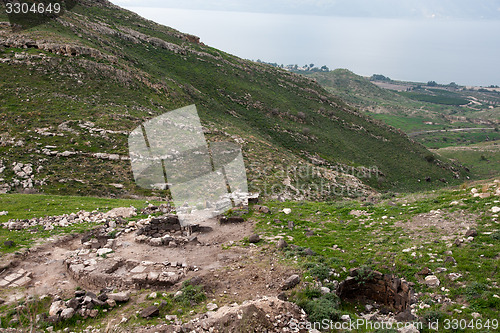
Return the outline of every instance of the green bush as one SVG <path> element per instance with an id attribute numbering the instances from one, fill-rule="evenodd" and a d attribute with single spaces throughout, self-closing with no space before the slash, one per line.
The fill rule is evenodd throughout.
<path id="1" fill-rule="evenodd" d="M 300 305 L 309 316 L 309 321 L 314 322 L 320 322 L 325 319 L 334 321 L 338 321 L 341 317 L 341 313 L 338 308 L 340 303 L 338 297 L 333 294 L 325 294 L 318 298 L 313 299 L 306 302 Z"/>
<path id="2" fill-rule="evenodd" d="M 185 281 L 181 289 L 182 294 L 174 299 L 179 303 L 185 306 L 189 306 L 194 304 L 198 304 L 206 300 L 206 295 L 204 291 L 202 286 L 197 286 L 191 285 L 189 281 Z"/>
<path id="3" fill-rule="evenodd" d="M 310 275 L 318 279 L 319 280 L 323 280 L 327 279 L 330 275 L 330 271 L 331 271 L 330 267 L 322 263 L 308 263 L 304 265 L 305 267 L 308 271 Z"/>
<path id="4" fill-rule="evenodd" d="M 470 301 L 481 296 L 487 288 L 485 284 L 478 282 L 473 282 L 465 288 L 465 294 L 467 301 Z"/>
<path id="5" fill-rule="evenodd" d="M 443 312 L 438 310 L 429 310 L 423 314 L 423 318 L 426 323 L 430 323 L 434 322 L 441 321 L 444 317 L 445 316 Z"/>
<path id="6" fill-rule="evenodd" d="M 293 301 L 307 313 L 309 322 L 320 322 L 325 319 L 328 320 L 337 321 L 341 318 L 341 313 L 339 309 L 340 304 L 340 300 L 337 295 L 331 293 L 322 295 L 319 289 L 308 286 L 303 290 L 297 293 L 292 299 Z"/>

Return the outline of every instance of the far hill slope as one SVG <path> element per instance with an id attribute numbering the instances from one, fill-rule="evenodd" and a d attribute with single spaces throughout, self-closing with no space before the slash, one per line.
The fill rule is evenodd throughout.
<path id="1" fill-rule="evenodd" d="M 500 139 L 500 133 L 497 128 L 500 123 L 500 93 L 492 89 L 469 89 L 455 84 L 441 85 L 432 82 L 432 86 L 423 83 L 395 81 L 386 78 L 382 81 L 373 81 L 344 69 L 337 69 L 330 72 L 302 72 L 305 76 L 313 78 L 327 90 L 345 101 L 350 105 L 370 116 L 402 130 L 415 140 L 430 148 L 437 148 L 451 146 L 460 146 Z"/>
<path id="2" fill-rule="evenodd" d="M 142 122 L 179 107 L 196 104 L 209 141 L 228 140 L 242 144 L 251 190 L 283 198 L 325 199 L 341 196 L 365 196 L 372 192 L 370 187 L 380 190 L 410 191 L 463 179 L 465 173 L 438 159 L 422 146 L 411 141 L 405 134 L 362 115 L 326 91 L 313 80 L 265 65 L 238 58 L 200 43 L 199 39 L 144 19 L 133 13 L 102 1 L 82 1 L 73 10 L 57 20 L 14 34 L 6 23 L 0 24 L 0 120 L 2 124 L 0 147 L 1 188 L 12 191 L 31 187 L 48 193 L 112 195 L 151 194 L 135 187 L 127 158 L 127 134 Z M 328 185 L 334 185 L 333 191 L 328 191 Z M 0 22 L 8 19 L 0 15 Z"/>
<path id="3" fill-rule="evenodd" d="M 456 85 L 441 86 L 437 85 L 430 87 L 422 83 L 393 81 L 373 82 L 346 69 L 337 69 L 329 72 L 302 72 L 305 76 L 313 78 L 327 90 L 361 111 L 409 133 L 417 131 L 447 128 L 468 127 L 496 127 L 500 122 L 500 94 L 494 91 L 478 90 L 474 89 L 470 90 Z M 384 88 L 389 87 L 395 90 Z"/>

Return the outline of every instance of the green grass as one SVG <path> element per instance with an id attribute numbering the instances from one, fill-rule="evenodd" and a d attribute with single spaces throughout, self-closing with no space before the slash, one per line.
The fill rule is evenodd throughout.
<path id="1" fill-rule="evenodd" d="M 28 219 L 36 217 L 40 217 L 76 213 L 81 210 L 86 211 L 92 211 L 97 210 L 103 212 L 119 207 L 128 207 L 132 206 L 138 209 L 144 208 L 148 205 L 149 201 L 145 200 L 118 199 L 91 197 L 68 196 L 28 194 L 0 194 L 0 206 L 1 210 L 10 212 L 4 216 L 0 216 L 0 223 L 6 222 L 10 219 Z"/>
<path id="2" fill-rule="evenodd" d="M 453 96 L 449 96 L 449 94 L 444 94 L 439 92 L 435 95 L 425 94 L 426 93 L 408 92 L 401 92 L 400 94 L 411 99 L 424 102 L 447 105 L 458 106 L 464 105 L 469 103 L 469 100 L 464 98 L 460 97 L 462 95 L 456 94 Z"/>
<path id="3" fill-rule="evenodd" d="M 347 70 L 338 69 L 330 72 L 306 74 L 317 80 L 326 89 L 375 119 L 380 120 L 407 133 L 465 127 L 495 127 L 495 123 L 500 119 L 500 114 L 495 106 L 500 102 L 500 94 L 495 92 L 471 91 L 459 87 L 454 90 L 418 88 L 423 84 L 411 82 L 393 82 L 411 86 L 414 90 L 407 92 L 397 92 L 378 87 L 366 78 L 357 75 Z M 458 138 L 473 142 L 482 142 L 494 139 L 497 135 L 488 131 L 490 138 L 485 135 L 467 134 L 463 136 L 444 134 L 424 134 L 413 138 L 431 148 L 448 146 L 458 144 Z M 481 104 L 462 106 L 468 103 L 472 96 Z M 445 138 L 449 139 L 448 143 L 441 140 Z M 432 121 L 433 125 L 425 124 Z"/>
<path id="4" fill-rule="evenodd" d="M 135 207 L 139 210 L 146 207 L 149 201 L 143 200 L 110 199 L 91 197 L 80 197 L 45 195 L 9 194 L 0 194 L 0 211 L 8 211 L 8 215 L 0 216 L 0 223 L 4 223 L 11 219 L 28 219 L 36 217 L 38 218 L 48 216 L 76 213 L 82 210 L 87 211 L 95 211 L 106 212 L 114 208 L 121 207 Z M 46 231 L 41 226 L 28 230 L 14 231 L 10 231 L 6 228 L 0 228 L 0 252 L 4 253 L 13 252 L 23 248 L 32 246 L 36 241 L 46 239 L 57 235 L 84 232 L 97 227 L 96 223 L 81 223 L 79 224 L 73 224 L 67 227 L 56 227 L 52 230 Z M 16 245 L 12 247 L 5 247 L 4 241 L 13 241 Z M 150 202 L 154 204 L 159 204 L 159 202 Z"/>
<path id="5" fill-rule="evenodd" d="M 456 146 L 463 146 L 481 143 L 486 143 L 498 140 L 500 140 L 500 132 L 492 130 L 472 130 L 465 132 L 446 132 L 426 133 L 422 135 L 415 136 L 414 138 L 419 141 L 427 147 L 433 149 Z"/>
<path id="6" fill-rule="evenodd" d="M 393 274 L 415 284 L 415 291 L 427 294 L 432 292 L 446 295 L 456 302 L 462 302 L 464 293 L 468 298 L 466 306 L 461 313 L 453 312 L 454 306 L 434 303 L 433 309 L 449 319 L 471 319 L 470 314 L 475 311 L 481 313 L 484 319 L 495 319 L 500 309 L 500 301 L 492 295 L 500 293 L 500 288 L 490 282 L 500 280 L 500 273 L 496 257 L 500 250 L 500 244 L 494 230 L 498 228 L 492 221 L 490 209 L 498 197 L 483 199 L 472 198 L 469 187 L 461 190 L 447 190 L 430 192 L 416 196 L 399 196 L 391 199 L 396 204 L 385 202 L 369 205 L 358 202 L 325 203 L 309 202 L 272 202 L 267 204 L 271 208 L 272 214 L 253 214 L 252 218 L 258 221 L 258 230 L 267 235 L 280 235 L 290 243 L 301 247 L 294 250 L 287 249 L 283 253 L 284 260 L 300 264 L 304 270 L 305 282 L 327 284 L 326 279 L 346 279 L 350 268 L 365 266 L 386 273 Z M 440 236 L 453 236 L 453 234 L 442 234 L 438 225 L 432 226 L 417 238 L 404 227 L 396 226 L 396 222 L 403 225 L 419 214 L 426 213 L 438 209 L 451 213 L 463 209 L 466 214 L 476 215 L 478 235 L 473 242 L 459 247 L 446 245 L 454 240 L 443 241 Z M 448 272 L 436 274 L 441 281 L 439 289 L 431 289 L 418 281 L 416 273 L 424 267 L 428 267 L 434 272 L 439 267 L 446 267 Z M 309 305 L 309 311 L 322 318 L 328 315 L 323 310 L 322 302 L 316 305 Z M 302 305 L 318 296 L 306 297 L 308 290 L 298 292 L 295 300 Z M 448 255 L 444 253 L 449 250 L 453 252 L 452 256 L 456 259 L 458 265 L 445 264 L 442 260 Z M 462 273 L 463 277 L 454 282 L 447 279 L 445 275 L 453 272 Z M 368 216 L 358 218 L 349 213 L 353 210 L 360 210 L 366 212 Z M 314 256 L 306 256 L 301 249 L 309 247 L 318 254 Z M 342 305 L 340 309 L 341 313 L 349 313 L 353 316 L 349 306 Z M 292 213 L 286 215 L 280 211 L 284 208 L 292 208 Z M 291 231 L 287 226 L 289 221 L 293 221 L 296 227 Z M 464 204 L 459 207 L 449 204 L 456 200 Z M 307 230 L 315 232 L 313 236 L 305 236 Z M 442 291 L 441 287 L 448 288 L 449 292 Z M 427 253 L 437 254 L 431 257 Z M 411 251 L 404 250 L 414 247 Z"/>
<path id="7" fill-rule="evenodd" d="M 439 149 L 436 152 L 441 155 L 446 157 L 455 159 L 470 169 L 475 176 L 479 179 L 487 179 L 500 176 L 500 141 L 485 143 L 463 147 L 454 147 Z"/>

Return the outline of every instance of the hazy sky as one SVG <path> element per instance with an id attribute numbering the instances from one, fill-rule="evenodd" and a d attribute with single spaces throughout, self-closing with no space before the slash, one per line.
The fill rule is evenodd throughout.
<path id="1" fill-rule="evenodd" d="M 182 0 L 110 0 L 116 4 L 133 11 L 144 17 L 186 33 L 197 35 L 206 44 L 243 58 L 283 64 L 314 64 L 318 66 L 327 65 L 330 69 L 346 68 L 360 75 L 382 74 L 397 80 L 426 82 L 432 80 L 442 83 L 456 82 L 462 85 L 500 85 L 500 0 Z"/>
<path id="2" fill-rule="evenodd" d="M 459 18 L 500 20 L 500 0 L 181 0 L 111 0 L 116 4 L 122 6 L 130 6 L 189 9 L 227 11 L 292 14 L 361 17 L 404 18 Z"/>

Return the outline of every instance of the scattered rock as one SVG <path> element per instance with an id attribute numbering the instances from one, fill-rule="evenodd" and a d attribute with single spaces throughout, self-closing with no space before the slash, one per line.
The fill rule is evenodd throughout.
<path id="1" fill-rule="evenodd" d="M 307 230 L 305 234 L 307 237 L 311 237 L 315 235 L 314 231 L 309 230 L 308 231 Z"/>
<path id="2" fill-rule="evenodd" d="M 456 264 L 456 259 L 455 261 L 454 257 L 450 256 L 447 256 L 444 260 L 445 263 L 450 263 L 454 265 Z"/>
<path id="3" fill-rule="evenodd" d="M 440 282 L 438 278 L 434 275 L 430 275 L 425 278 L 425 283 L 427 286 L 432 288 L 437 287 L 440 285 Z"/>
<path id="4" fill-rule="evenodd" d="M 75 310 L 74 309 L 70 307 L 71 308 L 67 308 L 63 310 L 62 309 L 61 315 L 60 315 L 62 319 L 66 320 L 70 319 L 74 316 L 75 312 Z"/>
<path id="5" fill-rule="evenodd" d="M 291 289 L 301 282 L 300 281 L 300 276 L 296 274 L 292 275 L 288 278 L 287 278 L 283 284 L 281 289 L 283 290 L 287 290 Z"/>
<path id="6" fill-rule="evenodd" d="M 266 214 L 270 213 L 270 209 L 266 206 L 254 205 L 254 209 L 259 212 L 262 213 Z"/>
<path id="7" fill-rule="evenodd" d="M 412 324 L 410 325 L 406 325 L 403 327 L 399 329 L 398 328 L 398 333 L 419 333 L 420 331 Z"/>
<path id="8" fill-rule="evenodd" d="M 107 298 L 106 303 L 109 307 L 114 308 L 116 305 L 116 301 L 112 299 L 108 299 Z"/>
<path id="9" fill-rule="evenodd" d="M 143 318 L 148 318 L 155 317 L 159 315 L 159 310 L 158 306 L 153 305 L 144 309 L 140 312 L 140 316 Z"/>
<path id="10" fill-rule="evenodd" d="M 128 292 L 117 292 L 119 293 L 114 293 L 108 294 L 108 298 L 115 301 L 120 302 L 128 302 L 130 299 L 130 293 Z"/>
<path id="11" fill-rule="evenodd" d="M 216 311 L 218 309 L 218 305 L 214 303 L 208 303 L 207 306 L 206 305 L 208 311 Z"/>
<path id="12" fill-rule="evenodd" d="M 435 269 L 435 273 L 437 274 L 442 273 L 447 271 L 447 268 L 443 267 L 439 267 Z"/>
<path id="13" fill-rule="evenodd" d="M 304 251 L 304 254 L 308 256 L 313 256 L 317 254 L 312 250 L 313 249 L 308 248 L 307 247 Z"/>
<path id="14" fill-rule="evenodd" d="M 478 234 L 476 230 L 474 229 L 469 229 L 468 231 L 467 229 L 467 233 L 466 231 L 465 237 L 476 237 Z"/>
<path id="15" fill-rule="evenodd" d="M 320 288 L 321 294 L 326 295 L 324 294 L 328 294 L 332 291 L 327 287 L 322 287 Z"/>
<path id="16" fill-rule="evenodd" d="M 449 275 L 448 273 L 448 278 L 452 281 L 454 281 L 460 278 L 461 276 L 462 278 L 462 274 L 458 273 L 450 273 Z"/>
<path id="17" fill-rule="evenodd" d="M 56 316 L 61 313 L 65 308 L 66 310 L 66 306 L 64 301 L 60 300 L 61 301 L 56 301 L 52 303 L 49 309 L 49 316 Z"/>
<path id="18" fill-rule="evenodd" d="M 163 239 L 161 238 L 150 238 L 148 243 L 153 246 L 162 246 L 163 244 Z"/>
<path id="19" fill-rule="evenodd" d="M 500 207 L 496 206 L 495 206 L 491 208 L 491 212 L 495 213 L 495 214 L 500 212 Z"/>
<path id="20" fill-rule="evenodd" d="M 108 254 L 112 252 L 113 252 L 113 250 L 109 248 L 101 248 L 97 250 L 97 255 L 99 256 L 103 256 Z"/>
<path id="21" fill-rule="evenodd" d="M 341 320 L 345 322 L 349 322 L 351 319 L 349 315 L 342 315 L 341 318 Z"/>
<path id="22" fill-rule="evenodd" d="M 430 275 L 432 274 L 431 270 L 427 267 L 422 268 L 417 274 L 420 275 L 425 276 Z"/>
<path id="23" fill-rule="evenodd" d="M 219 222 L 222 224 L 234 224 L 241 223 L 245 222 L 244 218 L 236 216 L 227 217 L 223 216 L 219 218 Z"/>
<path id="24" fill-rule="evenodd" d="M 133 217 L 137 215 L 137 211 L 135 207 L 121 207 L 119 208 L 115 208 L 111 210 L 104 214 L 105 219 L 106 218 L 115 218 L 119 217 L 124 218 L 129 218 Z"/>
<path id="25" fill-rule="evenodd" d="M 250 243 L 258 243 L 260 240 L 260 236 L 257 234 L 251 234 L 253 235 L 249 236 L 249 239 L 248 239 Z"/>
<path id="26" fill-rule="evenodd" d="M 292 210 L 289 208 L 284 208 L 283 211 L 283 213 L 288 215 L 289 214 L 290 214 Z"/>
<path id="27" fill-rule="evenodd" d="M 165 318 L 166 321 L 171 321 L 176 322 L 178 319 L 177 315 L 166 315 Z"/>
<path id="28" fill-rule="evenodd" d="M 288 246 L 287 242 L 283 239 L 279 239 L 278 243 L 277 244 L 277 248 L 280 249 L 284 249 L 288 247 Z"/>

